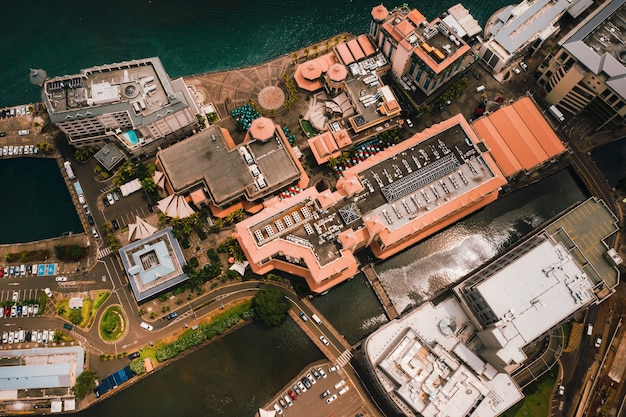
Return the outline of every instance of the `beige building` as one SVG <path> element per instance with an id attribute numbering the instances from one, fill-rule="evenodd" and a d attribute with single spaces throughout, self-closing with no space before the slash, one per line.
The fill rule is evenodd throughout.
<path id="1" fill-rule="evenodd" d="M 157 147 L 183 138 L 193 133 L 198 126 L 196 115 L 199 111 L 182 78 L 171 81 L 158 57 L 142 59 L 84 69 L 79 74 L 46 79 L 42 89 L 42 97 L 52 122 L 65 133 L 70 144 L 77 147 L 103 144 L 110 142 L 121 144 L 126 151 L 133 155 L 141 155 L 156 151 Z"/>
<path id="2" fill-rule="evenodd" d="M 605 4 L 574 29 L 559 42 L 560 48 L 549 55 L 538 68 L 540 75 L 538 83 L 544 87 L 546 94 L 545 99 L 550 104 L 556 105 L 563 111 L 571 115 L 577 115 L 586 109 L 600 125 L 599 129 L 614 128 L 623 124 L 626 116 L 626 41 L 626 0 L 614 0 Z"/>

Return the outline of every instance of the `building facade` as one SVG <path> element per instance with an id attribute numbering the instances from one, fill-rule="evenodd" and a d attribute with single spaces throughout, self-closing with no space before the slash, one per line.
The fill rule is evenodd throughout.
<path id="1" fill-rule="evenodd" d="M 99 145 L 114 141 L 121 145 L 131 155 L 141 155 L 153 152 L 161 145 L 186 137 L 198 128 L 198 108 L 182 79 L 171 80 L 158 57 L 144 59 L 94 67 L 82 70 L 80 74 L 51 78 L 46 80 L 42 89 L 42 98 L 53 123 L 64 132 L 70 144 L 76 147 Z"/>
<path id="2" fill-rule="evenodd" d="M 545 100 L 570 115 L 577 115 L 586 110 L 599 124 L 598 130 L 615 128 L 623 125 L 626 119 L 626 47 L 626 11 L 625 0 L 615 0 L 605 3 L 560 41 L 558 50 L 549 54 L 537 70 L 539 75 L 538 82 L 545 90 Z"/>
<path id="3" fill-rule="evenodd" d="M 427 96 L 432 94 L 447 81 L 462 70 L 473 61 L 470 53 L 471 49 L 464 38 L 468 37 L 461 25 L 452 22 L 457 20 L 436 18 L 430 22 L 416 9 L 411 10 L 405 5 L 389 11 L 381 4 L 373 9 L 371 14 L 370 33 L 379 49 L 390 63 L 393 74 L 400 79 L 405 76 Z"/>

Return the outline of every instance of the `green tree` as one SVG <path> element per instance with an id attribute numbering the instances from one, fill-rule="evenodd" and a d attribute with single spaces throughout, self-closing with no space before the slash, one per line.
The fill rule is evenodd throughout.
<path id="1" fill-rule="evenodd" d="M 148 176 L 141 180 L 141 185 L 147 193 L 152 193 L 156 191 L 157 187 L 152 177 Z"/>
<path id="2" fill-rule="evenodd" d="M 93 391 L 96 386 L 95 382 L 96 374 L 94 370 L 85 369 L 76 379 L 76 383 L 72 389 L 72 390 L 78 399 L 82 399 L 88 394 Z"/>
<path id="3" fill-rule="evenodd" d="M 255 312 L 255 317 L 257 317 L 265 324 L 272 327 L 281 324 L 287 316 L 287 314 L 291 307 L 289 302 L 278 288 L 270 286 L 259 289 L 252 302 L 252 306 Z"/>
<path id="4" fill-rule="evenodd" d="M 133 360 L 130 364 L 130 368 L 136 375 L 140 375 L 146 372 L 146 370 L 143 359 L 139 358 L 135 360 Z"/>
<path id="5" fill-rule="evenodd" d="M 82 312 L 82 308 L 78 308 L 74 309 L 70 310 L 69 318 L 72 323 L 76 325 L 79 325 L 83 320 Z"/>
<path id="6" fill-rule="evenodd" d="M 57 330 L 54 333 L 53 337 L 53 341 L 56 343 L 57 343 L 61 342 L 63 338 L 63 334 L 61 331 Z"/>
<path id="7" fill-rule="evenodd" d="M 82 147 L 77 149 L 76 149 L 74 153 L 74 158 L 79 161 L 87 161 L 95 152 L 94 148 L 88 147 Z"/>

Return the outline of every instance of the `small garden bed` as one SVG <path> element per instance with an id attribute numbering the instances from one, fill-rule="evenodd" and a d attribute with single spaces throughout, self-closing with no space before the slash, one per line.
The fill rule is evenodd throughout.
<path id="1" fill-rule="evenodd" d="M 101 338 L 105 341 L 114 341 L 120 338 L 125 332 L 127 325 L 120 307 L 116 305 L 114 305 L 107 308 L 104 312 L 101 318 L 99 328 Z"/>

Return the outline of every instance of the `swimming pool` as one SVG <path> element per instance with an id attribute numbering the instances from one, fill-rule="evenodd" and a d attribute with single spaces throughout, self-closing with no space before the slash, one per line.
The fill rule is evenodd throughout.
<path id="1" fill-rule="evenodd" d="M 124 132 L 121 134 L 124 139 L 129 143 L 132 145 L 135 145 L 139 143 L 139 140 L 135 131 L 133 130 L 129 130 L 131 131 Z"/>

